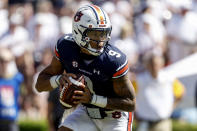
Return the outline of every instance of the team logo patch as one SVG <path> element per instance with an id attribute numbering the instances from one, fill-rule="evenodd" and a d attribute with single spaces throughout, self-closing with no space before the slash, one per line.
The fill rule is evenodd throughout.
<path id="1" fill-rule="evenodd" d="M 74 17 L 74 21 L 76 22 L 80 21 L 81 17 L 83 15 L 80 10 L 79 13 L 78 11 Z"/>
<path id="2" fill-rule="evenodd" d="M 100 71 L 95 69 L 94 68 L 93 73 L 94 73 L 98 75 L 100 75 Z"/>
<path id="3" fill-rule="evenodd" d="M 116 111 L 112 113 L 112 117 L 116 119 L 119 119 L 121 116 L 121 112 Z"/>
<path id="4" fill-rule="evenodd" d="M 77 61 L 73 61 L 72 63 L 73 67 L 77 68 L 78 66 L 78 62 Z"/>
<path id="5" fill-rule="evenodd" d="M 14 97 L 14 90 L 12 86 L 2 86 L 0 89 L 0 103 L 1 103 L 5 106 L 9 106 L 7 107 L 12 106 L 14 105 L 15 98 Z"/>

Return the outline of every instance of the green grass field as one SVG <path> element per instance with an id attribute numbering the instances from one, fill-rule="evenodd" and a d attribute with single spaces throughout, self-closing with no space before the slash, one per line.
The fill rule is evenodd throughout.
<path id="1" fill-rule="evenodd" d="M 34 121 L 30 120 L 22 120 L 24 121 L 19 121 L 19 123 L 20 131 L 48 131 L 48 128 L 47 121 L 45 120 Z M 174 120 L 173 123 L 173 131 L 197 131 L 197 124 L 195 125 L 190 124 L 182 122 L 179 122 Z M 135 131 L 135 125 L 134 123 L 133 131 Z"/>

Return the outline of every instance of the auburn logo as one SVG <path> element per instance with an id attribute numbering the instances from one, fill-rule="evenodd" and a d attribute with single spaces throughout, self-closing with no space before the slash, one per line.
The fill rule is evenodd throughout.
<path id="1" fill-rule="evenodd" d="M 74 17 L 74 21 L 76 22 L 80 21 L 81 17 L 83 15 L 80 10 L 79 13 L 78 11 Z"/>
<path id="2" fill-rule="evenodd" d="M 112 113 L 112 117 L 116 119 L 119 119 L 121 116 L 121 112 L 116 111 Z"/>

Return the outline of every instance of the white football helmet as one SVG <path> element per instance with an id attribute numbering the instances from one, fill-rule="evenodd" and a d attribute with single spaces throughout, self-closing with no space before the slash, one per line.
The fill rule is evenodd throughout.
<path id="1" fill-rule="evenodd" d="M 75 41 L 80 47 L 85 49 L 91 54 L 95 56 L 97 56 L 101 54 L 103 52 L 104 48 L 97 50 L 99 49 L 92 48 L 90 44 L 89 43 L 90 38 L 87 36 L 87 32 L 96 30 L 99 31 L 103 31 L 104 35 L 105 33 L 106 35 L 107 40 L 103 42 L 106 44 L 109 41 L 112 28 L 111 23 L 108 16 L 106 12 L 99 7 L 95 5 L 87 5 L 78 9 L 78 10 L 74 17 L 73 22 L 73 30 L 72 28 L 73 37 Z"/>

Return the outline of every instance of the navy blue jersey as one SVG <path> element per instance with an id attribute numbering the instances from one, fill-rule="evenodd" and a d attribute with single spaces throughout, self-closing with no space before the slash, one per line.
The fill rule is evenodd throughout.
<path id="1" fill-rule="evenodd" d="M 112 79 L 120 77 L 124 75 L 128 72 L 128 62 L 125 54 L 123 53 L 118 49 L 112 45 L 108 44 L 106 45 L 104 50 L 102 54 L 94 58 L 94 59 L 91 63 L 87 64 L 84 60 L 80 52 L 80 47 L 75 42 L 72 37 L 72 35 L 65 35 L 59 39 L 55 48 L 55 50 L 56 58 L 61 62 L 67 73 L 82 74 L 90 78 L 93 84 L 93 88 L 94 92 L 98 95 L 109 97 L 116 97 L 116 96 L 113 90 Z"/>

